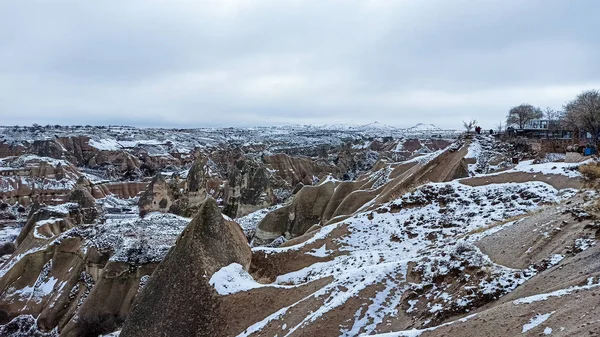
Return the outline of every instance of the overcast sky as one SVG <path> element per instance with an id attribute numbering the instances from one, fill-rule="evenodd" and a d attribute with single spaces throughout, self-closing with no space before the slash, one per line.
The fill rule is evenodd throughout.
<path id="1" fill-rule="evenodd" d="M 600 89 L 600 2 L 596 0 L 474 0 L 470 1 L 398 0 L 333 1 L 255 0 L 131 0 L 82 1 L 78 0 L 0 0 L 0 124 L 119 124 L 168 127 L 243 126 L 300 123 L 321 124 L 378 122 L 396 126 L 410 126 L 423 121 L 445 128 L 461 128 L 461 120 L 476 118 L 484 128 L 497 126 L 511 106 L 526 102 L 543 107 L 559 108 L 584 89 Z"/>

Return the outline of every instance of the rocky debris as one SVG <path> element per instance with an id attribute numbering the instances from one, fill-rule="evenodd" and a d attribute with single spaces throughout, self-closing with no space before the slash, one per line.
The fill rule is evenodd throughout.
<path id="1" fill-rule="evenodd" d="M 520 141 L 510 142 L 501 141 L 490 135 L 477 135 L 472 141 L 470 145 L 469 152 L 466 157 L 469 161 L 469 171 L 472 175 L 481 174 L 487 174 L 505 169 L 511 167 L 513 159 L 520 161 L 527 159 L 536 158 L 538 154 L 534 151 L 527 144 Z"/>
<path id="2" fill-rule="evenodd" d="M 222 336 L 226 322 L 220 308 L 221 298 L 208 281 L 217 270 L 232 263 L 237 263 L 247 269 L 250 263 L 251 251 L 238 225 L 225 220 L 221 214 L 216 202 L 209 198 L 202 205 L 197 215 L 181 234 L 173 248 L 157 268 L 142 291 L 137 297 L 121 333 L 121 337 L 170 335 L 187 336 Z M 165 287 L 166 284 L 177 285 L 176 287 Z"/>
<path id="3" fill-rule="evenodd" d="M 138 204 L 140 215 L 142 217 L 146 214 L 153 211 L 166 212 L 170 209 L 174 202 L 174 198 L 171 187 L 161 175 L 156 175 L 140 198 Z"/>
<path id="4" fill-rule="evenodd" d="M 581 207 L 569 207 L 563 211 L 563 214 L 571 214 L 575 220 L 579 221 L 580 222 L 587 219 L 592 219 L 595 217 L 594 216 L 586 211 Z"/>

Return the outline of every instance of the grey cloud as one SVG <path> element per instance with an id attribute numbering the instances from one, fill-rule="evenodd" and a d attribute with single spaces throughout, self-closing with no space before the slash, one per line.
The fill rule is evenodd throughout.
<path id="1" fill-rule="evenodd" d="M 502 119 L 509 107 L 525 102 L 556 108 L 582 90 L 600 86 L 600 66 L 595 58 L 600 54 L 599 23 L 595 16 L 600 6 L 593 0 L 469 1 L 273 1 L 141 1 L 27 1 L 0 3 L 0 112 L 3 124 L 59 123 L 124 124 L 147 126 L 223 126 L 292 123 L 364 123 L 374 121 L 406 127 L 419 122 L 434 123 L 442 127 L 459 128 L 461 119 L 475 118 L 490 127 Z"/>

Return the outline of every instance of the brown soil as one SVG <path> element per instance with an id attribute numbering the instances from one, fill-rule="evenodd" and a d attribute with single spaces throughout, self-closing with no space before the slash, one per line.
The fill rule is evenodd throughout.
<path id="1" fill-rule="evenodd" d="M 509 183 L 519 183 L 533 181 L 537 181 L 544 182 L 549 184 L 557 189 L 562 189 L 569 188 L 580 189 L 583 184 L 579 178 L 570 178 L 566 176 L 558 174 L 545 174 L 537 173 L 515 172 L 511 172 L 509 173 L 502 173 L 502 174 L 486 176 L 461 179 L 460 182 L 470 186 L 481 186 L 490 184 Z"/>

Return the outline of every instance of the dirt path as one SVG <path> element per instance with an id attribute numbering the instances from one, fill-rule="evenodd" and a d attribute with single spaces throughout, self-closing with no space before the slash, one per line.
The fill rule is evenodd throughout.
<path id="1" fill-rule="evenodd" d="M 527 172 L 512 172 L 508 173 L 503 173 L 495 175 L 491 175 L 461 179 L 460 182 L 470 186 L 479 186 L 491 184 L 506 183 L 519 183 L 531 181 L 538 181 L 547 183 L 557 189 L 562 189 L 569 188 L 580 189 L 583 185 L 582 181 L 578 178 L 571 178 L 563 175 L 557 174 L 525 173 Z"/>

